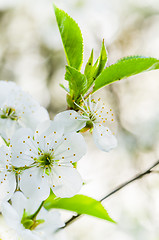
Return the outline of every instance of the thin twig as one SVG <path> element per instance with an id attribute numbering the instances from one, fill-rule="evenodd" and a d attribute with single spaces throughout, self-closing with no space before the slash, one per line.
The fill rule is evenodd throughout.
<path id="1" fill-rule="evenodd" d="M 126 186 L 135 181 L 142 178 L 144 176 L 145 176 L 150 173 L 157 172 L 155 171 L 151 171 L 153 168 L 159 164 L 159 160 L 156 162 L 150 167 L 145 171 L 136 175 L 136 176 L 122 184 L 118 186 L 112 191 L 105 196 L 99 200 L 101 202 L 108 198 L 125 187 Z M 65 228 L 76 220 L 81 216 L 82 216 L 82 214 L 78 214 L 75 216 L 73 216 L 66 222 L 64 227 L 62 228 Z M 61 229 L 60 227 L 59 231 Z"/>

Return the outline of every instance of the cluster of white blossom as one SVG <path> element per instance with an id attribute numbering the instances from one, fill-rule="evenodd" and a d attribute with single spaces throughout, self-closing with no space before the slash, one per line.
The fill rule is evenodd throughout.
<path id="1" fill-rule="evenodd" d="M 83 132 L 89 129 L 93 134 L 94 141 L 98 148 L 104 151 L 108 151 L 116 146 L 117 142 L 113 132 L 111 130 L 111 125 L 114 121 L 113 114 L 111 109 L 106 109 L 105 105 L 100 106 L 100 100 L 96 101 L 90 98 L 87 100 L 82 99 L 82 105 L 75 104 L 79 111 L 68 110 L 58 114 L 54 120 L 50 120 L 47 110 L 42 107 L 28 94 L 23 91 L 15 84 L 11 82 L 0 81 L 0 135 L 4 142 L 0 147 L 0 209 L 8 225 L 15 233 L 11 239 L 24 240 L 33 240 L 52 239 L 53 235 L 56 230 L 64 225 L 60 218 L 59 212 L 54 210 L 48 211 L 43 207 L 44 201 L 50 196 L 50 189 L 58 197 L 71 197 L 78 193 L 82 186 L 83 181 L 74 164 L 86 154 L 86 144 L 83 137 L 79 132 Z"/>

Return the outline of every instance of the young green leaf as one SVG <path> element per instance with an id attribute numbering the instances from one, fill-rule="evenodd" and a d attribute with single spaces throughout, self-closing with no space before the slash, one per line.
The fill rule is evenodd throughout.
<path id="1" fill-rule="evenodd" d="M 87 86 L 87 80 L 84 74 L 81 73 L 74 68 L 69 66 L 66 66 L 66 70 L 65 79 L 70 82 L 69 83 L 70 94 L 73 100 L 75 100 L 80 97 L 84 93 Z"/>
<path id="2" fill-rule="evenodd" d="M 93 50 L 92 48 L 91 54 L 85 67 L 84 73 L 87 78 L 89 78 L 91 75 L 91 73 L 93 65 Z"/>
<path id="3" fill-rule="evenodd" d="M 131 57 L 130 57 L 122 59 L 116 63 L 111 65 L 104 70 L 102 72 L 96 79 L 95 82 L 95 84 L 93 92 L 97 91 L 99 89 L 104 86 L 116 81 L 127 77 L 132 76 L 139 73 L 156 69 L 159 69 L 159 60 L 158 60 L 154 58 L 145 57 L 137 56 L 133 56 Z"/>
<path id="4" fill-rule="evenodd" d="M 87 86 L 86 93 L 92 85 L 99 74 L 101 73 L 105 66 L 107 61 L 107 52 L 104 44 L 104 40 L 103 39 L 100 55 L 98 59 L 97 59 L 94 65 L 93 64 L 93 48 L 90 56 L 90 57 L 86 65 L 84 73 L 87 78 Z"/>
<path id="5" fill-rule="evenodd" d="M 81 67 L 83 59 L 83 40 L 81 32 L 79 27 L 75 21 L 66 13 L 62 10 L 61 10 L 54 5 L 54 9 L 56 17 L 57 22 L 61 36 L 65 52 L 67 61 L 69 66 L 71 66 L 79 70 Z"/>
<path id="6" fill-rule="evenodd" d="M 103 39 L 101 51 L 98 62 L 98 66 L 95 72 L 95 77 L 94 75 L 95 78 L 101 73 L 105 66 L 107 61 L 107 52 L 104 44 L 104 40 Z"/>
<path id="7" fill-rule="evenodd" d="M 61 198 L 55 199 L 51 197 L 51 194 L 50 196 L 45 202 L 44 207 L 48 210 L 54 208 L 63 209 L 75 212 L 79 214 L 85 214 L 100 218 L 115 223 L 109 216 L 107 212 L 101 203 L 101 202 L 98 201 L 90 197 L 82 195 L 75 195 L 74 197 L 68 198 Z"/>
<path id="8" fill-rule="evenodd" d="M 146 58 L 143 56 L 135 55 L 137 56 L 127 56 L 122 58 L 117 61 L 117 63 L 123 61 L 131 59 L 132 59 L 136 58 L 134 59 L 141 58 Z"/>
<path id="9" fill-rule="evenodd" d="M 68 93 L 69 93 L 69 89 L 64 86 L 63 84 L 58 84 Z"/>

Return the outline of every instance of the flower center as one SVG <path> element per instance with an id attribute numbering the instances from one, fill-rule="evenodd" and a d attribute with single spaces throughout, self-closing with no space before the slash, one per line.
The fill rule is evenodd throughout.
<path id="1" fill-rule="evenodd" d="M 96 116 L 93 114 L 95 113 L 89 112 L 89 115 L 90 121 L 94 122 L 96 120 Z"/>
<path id="2" fill-rule="evenodd" d="M 50 171 L 53 166 L 55 161 L 54 159 L 54 155 L 52 153 L 48 152 L 46 153 L 42 153 L 38 154 L 41 156 L 37 159 L 36 158 L 36 163 L 38 163 L 38 166 L 45 170 L 45 171 L 48 175 Z"/>
<path id="3" fill-rule="evenodd" d="M 1 107 L 0 118 L 5 119 L 18 120 L 18 117 L 14 108 L 10 107 L 4 107 L 6 108 L 2 108 Z"/>

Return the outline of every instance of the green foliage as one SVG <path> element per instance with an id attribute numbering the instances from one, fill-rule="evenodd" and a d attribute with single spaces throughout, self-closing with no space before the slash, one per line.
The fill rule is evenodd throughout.
<path id="1" fill-rule="evenodd" d="M 109 216 L 107 212 L 104 208 L 102 204 L 98 201 L 92 198 L 82 195 L 75 195 L 74 197 L 68 198 L 59 198 L 55 199 L 53 195 L 51 194 L 49 198 L 45 201 L 44 207 L 48 210 L 52 209 L 53 208 L 63 209 L 75 212 L 79 214 L 85 214 L 100 218 L 115 223 Z"/>
<path id="2" fill-rule="evenodd" d="M 106 68 L 105 67 L 107 60 L 107 52 L 104 43 L 104 39 L 102 45 L 100 55 L 94 64 L 93 61 L 93 49 L 87 63 L 85 67 L 84 74 L 81 73 L 80 70 L 82 64 L 83 54 L 83 42 L 82 35 L 80 29 L 77 24 L 68 14 L 54 6 L 55 13 L 57 22 L 61 36 L 67 60 L 69 66 L 66 66 L 66 71 L 65 78 L 69 83 L 69 90 L 61 84 L 61 87 L 67 91 L 67 102 L 69 107 L 76 110 L 77 108 L 73 101 L 75 101 L 80 104 L 81 96 L 88 97 L 89 94 L 93 93 L 104 86 L 105 86 L 114 82 L 142 72 L 153 70 L 159 68 L 159 60 L 150 57 L 136 56 L 130 56 L 120 59 L 114 64 Z"/>
<path id="3" fill-rule="evenodd" d="M 90 78 L 92 74 L 93 60 L 93 50 L 92 48 L 91 54 L 85 67 L 84 73 L 88 80 Z"/>
<path id="4" fill-rule="evenodd" d="M 76 100 L 81 97 L 81 96 L 85 91 L 85 90 L 87 87 L 87 80 L 84 74 L 83 74 L 74 68 L 69 66 L 66 66 L 66 71 L 65 78 L 69 83 L 70 95 L 74 101 L 75 100 Z"/>
<path id="5" fill-rule="evenodd" d="M 69 89 L 62 84 L 59 84 L 65 91 L 69 93 Z"/>
<path id="6" fill-rule="evenodd" d="M 106 49 L 104 44 L 104 40 L 103 39 L 100 55 L 98 59 L 97 59 L 94 65 L 93 64 L 93 48 L 90 56 L 90 57 L 86 65 L 84 73 L 86 75 L 87 79 L 87 90 L 89 90 L 89 88 L 90 88 L 97 77 L 102 71 L 104 68 L 107 61 L 107 54 Z"/>
<path id="7" fill-rule="evenodd" d="M 158 60 L 154 58 L 149 58 L 138 56 L 130 56 L 132 57 L 127 57 L 120 60 L 117 63 L 113 64 L 102 71 L 102 73 L 96 78 L 93 92 L 97 91 L 99 89 L 104 86 L 114 82 L 121 79 L 143 72 L 152 70 L 157 69 L 159 68 L 159 60 Z"/>
<path id="8" fill-rule="evenodd" d="M 54 9 L 56 17 L 57 22 L 61 36 L 65 52 L 67 61 L 69 66 L 71 66 L 79 70 L 81 67 L 83 59 L 83 40 L 81 32 L 79 27 L 75 21 L 66 13 L 62 10 L 61 10 L 54 5 Z"/>
<path id="9" fill-rule="evenodd" d="M 101 50 L 100 55 L 98 59 L 98 66 L 95 72 L 95 78 L 102 72 L 106 64 L 107 60 L 107 52 L 104 44 L 104 40 L 103 39 Z"/>

